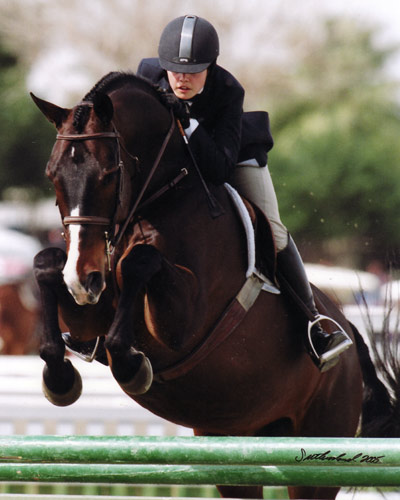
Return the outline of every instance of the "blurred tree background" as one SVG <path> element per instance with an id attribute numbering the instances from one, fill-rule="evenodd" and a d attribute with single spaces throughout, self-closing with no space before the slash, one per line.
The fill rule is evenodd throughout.
<path id="1" fill-rule="evenodd" d="M 398 230 L 400 218 L 400 109 L 395 82 L 389 81 L 384 70 L 395 48 L 378 48 L 374 46 L 374 30 L 364 28 L 352 20 L 336 19 L 325 22 L 322 36 L 314 41 L 292 69 L 293 79 L 297 84 L 286 91 L 287 98 L 278 100 L 272 111 L 272 122 L 275 144 L 271 157 L 271 168 L 283 218 L 290 229 L 302 243 L 302 248 L 309 260 L 315 260 L 322 253 L 338 259 L 345 249 L 351 260 L 356 254 L 359 265 L 366 265 L 370 259 L 382 259 L 385 251 L 392 261 L 400 241 Z"/>
<path id="2" fill-rule="evenodd" d="M 41 119 L 39 111 L 34 109 L 26 89 L 26 82 L 27 69 L 21 62 L 17 54 L 7 49 L 0 37 L 0 100 L 2 104 L 0 108 L 0 197 L 4 197 L 16 190 L 26 198 L 36 198 L 44 195 L 49 186 L 43 176 L 43 166 L 46 162 L 49 151 L 48 145 L 54 136 L 48 126 Z"/>
<path id="3" fill-rule="evenodd" d="M 159 34 L 169 20 L 179 15 L 195 13 L 209 19 L 217 28 L 221 41 L 220 64 L 233 72 L 246 88 L 246 109 L 264 109 L 269 111 L 275 144 L 269 159 L 283 220 L 296 239 L 307 261 L 329 260 L 335 264 L 363 267 L 372 259 L 389 260 L 396 265 L 395 256 L 400 246 L 399 220 L 400 208 L 400 107 L 398 82 L 387 71 L 387 66 L 399 47 L 378 43 L 380 27 L 344 17 L 329 18 L 312 8 L 317 2 L 305 1 L 299 9 L 292 9 L 296 0 L 230 2 L 169 0 L 164 2 L 132 0 L 97 1 L 73 0 L 69 2 L 38 0 L 0 0 L 0 133 L 0 198 L 6 200 L 15 197 L 34 199 L 52 194 L 52 190 L 44 175 L 44 168 L 56 133 L 35 108 L 28 95 L 28 89 L 62 106 L 70 106 L 76 103 L 103 74 L 116 69 L 135 69 L 142 56 L 156 56 Z"/>

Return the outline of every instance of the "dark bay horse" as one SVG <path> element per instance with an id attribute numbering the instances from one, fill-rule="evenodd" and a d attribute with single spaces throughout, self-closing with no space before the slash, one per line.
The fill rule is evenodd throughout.
<path id="1" fill-rule="evenodd" d="M 124 391 L 147 409 L 173 422 L 193 428 L 196 435 L 287 436 L 354 436 L 362 413 L 363 383 L 368 387 L 370 409 L 378 419 L 375 402 L 380 401 L 380 411 L 388 411 L 388 395 L 378 380 L 363 340 L 333 304 L 322 293 L 315 291 L 319 309 L 342 324 L 356 344 L 343 354 L 335 367 L 321 374 L 305 351 L 303 340 L 306 321 L 283 295 L 261 292 L 246 315 L 236 296 L 246 282 L 247 248 L 242 223 L 224 186 L 209 186 L 210 192 L 225 214 L 211 218 L 204 188 L 171 113 L 162 103 L 156 88 L 131 74 L 112 73 L 101 79 L 76 108 L 64 109 L 32 96 L 36 104 L 57 129 L 58 134 L 46 171 L 55 188 L 57 202 L 65 229 L 67 252 L 53 248 L 45 249 L 36 256 L 34 265 L 43 303 L 44 327 L 40 349 L 45 365 L 43 376 L 46 396 L 56 405 L 72 404 L 80 395 L 80 376 L 65 357 L 65 348 L 58 321 L 59 312 L 74 340 L 85 341 L 101 338 L 113 376 Z M 338 488 L 290 488 L 291 498 L 335 498 Z M 220 487 L 221 495 L 262 498 L 262 487 Z M 364 412 L 365 423 L 372 419 Z"/>

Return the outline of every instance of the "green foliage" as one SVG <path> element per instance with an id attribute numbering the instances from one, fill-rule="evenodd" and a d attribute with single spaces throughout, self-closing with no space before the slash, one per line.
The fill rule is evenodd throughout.
<path id="1" fill-rule="evenodd" d="M 44 175 L 44 169 L 51 148 L 51 144 L 54 139 L 54 130 L 46 121 L 31 100 L 25 87 L 26 73 L 25 68 L 19 63 L 18 58 L 5 49 L 0 42 L 0 138 L 0 197 L 2 198 L 8 188 L 13 187 L 25 188 L 30 197 L 36 197 L 48 192 L 50 186 Z"/>
<path id="2" fill-rule="evenodd" d="M 280 204 L 281 215 L 289 229 L 299 237 L 317 240 L 347 237 L 369 242 L 377 250 L 400 243 L 399 225 L 400 213 L 400 105 L 394 98 L 394 88 L 383 80 L 383 67 L 392 51 L 376 49 L 373 45 L 373 32 L 331 21 L 327 26 L 324 39 L 306 56 L 293 73 L 296 85 L 292 94 L 273 111 L 272 120 L 275 145 L 270 157 L 270 165 Z"/>

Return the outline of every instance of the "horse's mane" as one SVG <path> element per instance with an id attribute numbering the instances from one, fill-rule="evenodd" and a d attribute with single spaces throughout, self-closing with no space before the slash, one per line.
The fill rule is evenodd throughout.
<path id="1" fill-rule="evenodd" d="M 76 107 L 74 114 L 73 126 L 78 132 L 82 132 L 88 120 L 90 109 L 87 103 L 92 103 L 97 95 L 100 93 L 108 93 L 127 84 L 135 85 L 145 91 L 158 93 L 158 87 L 153 84 L 148 80 L 138 76 L 133 73 L 127 72 L 114 71 L 107 74 L 99 80 L 85 96 L 82 100 L 81 104 Z"/>

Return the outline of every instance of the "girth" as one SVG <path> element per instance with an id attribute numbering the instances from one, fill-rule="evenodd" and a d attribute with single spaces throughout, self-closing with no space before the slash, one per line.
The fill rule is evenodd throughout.
<path id="1" fill-rule="evenodd" d="M 226 309 L 214 327 L 208 334 L 187 356 L 171 366 L 154 373 L 154 380 L 160 382 L 171 380 L 183 376 L 191 370 L 203 360 L 234 332 L 256 300 L 260 293 L 265 282 L 254 273 L 246 281 L 236 296 Z"/>

